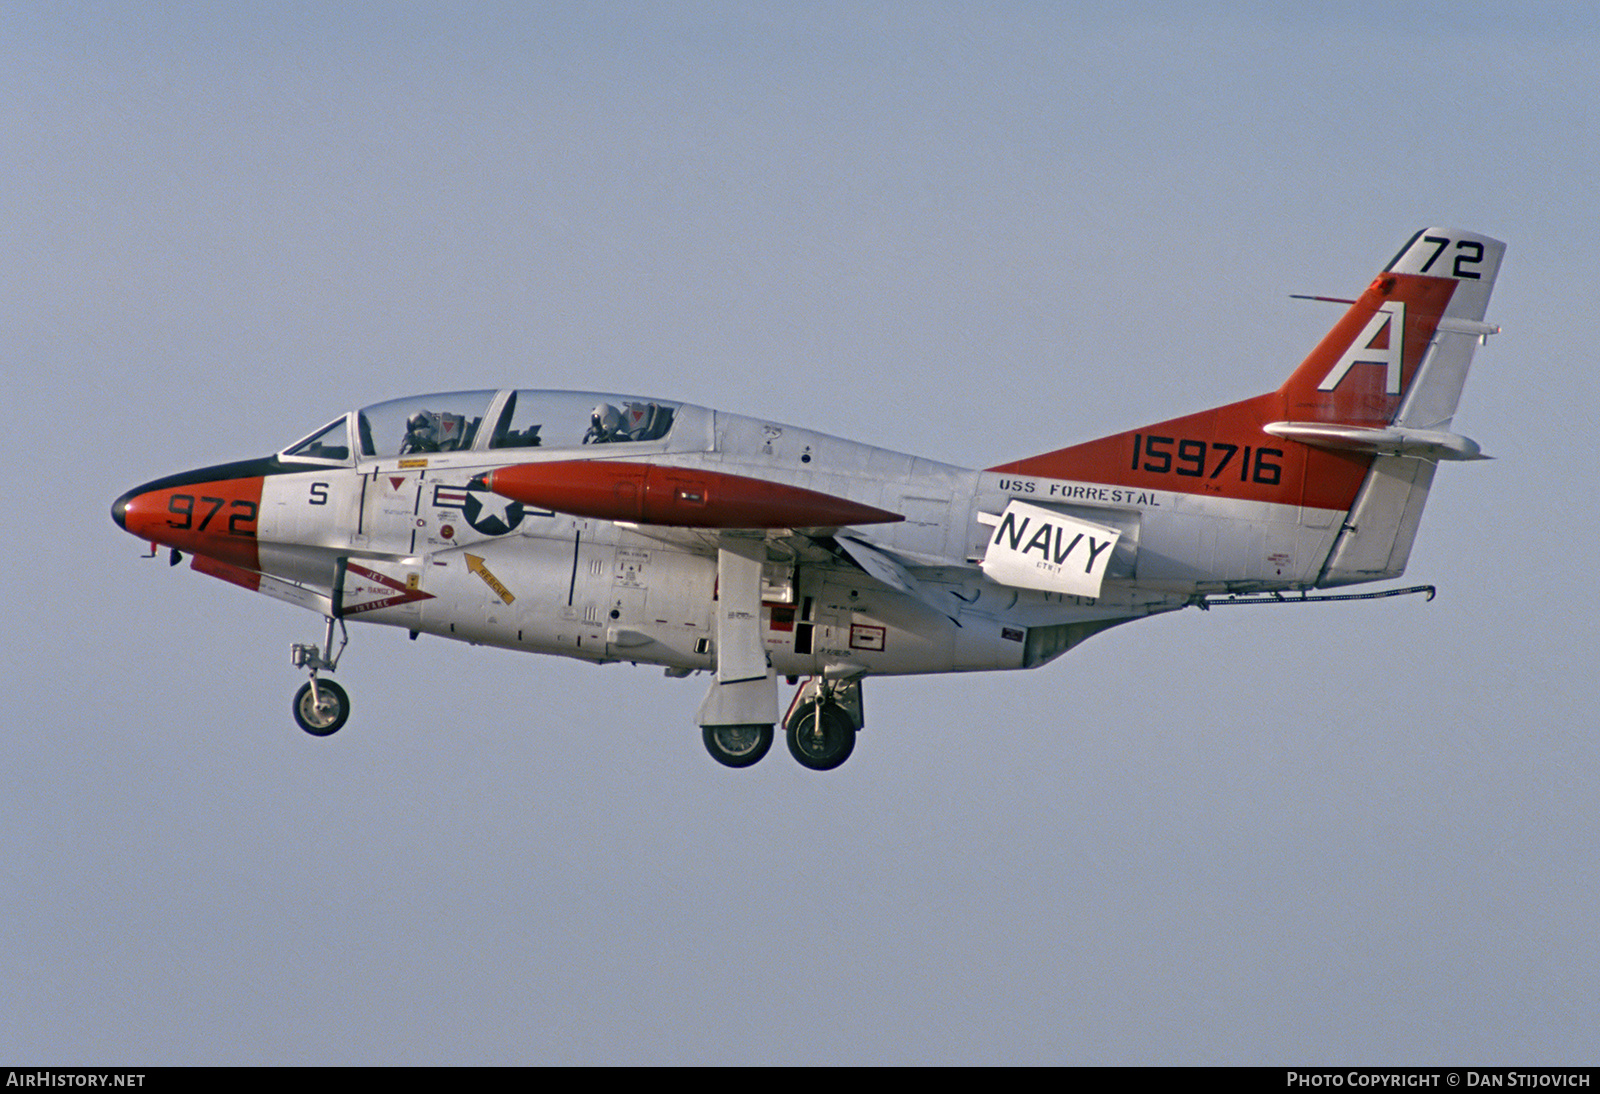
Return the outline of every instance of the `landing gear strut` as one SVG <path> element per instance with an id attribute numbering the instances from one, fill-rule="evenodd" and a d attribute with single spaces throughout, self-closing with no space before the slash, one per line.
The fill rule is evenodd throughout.
<path id="1" fill-rule="evenodd" d="M 335 617 L 327 616 L 323 646 L 294 643 L 291 649 L 292 664 L 309 671 L 309 682 L 301 686 L 294 699 L 292 710 L 297 724 L 308 734 L 321 737 L 332 735 L 344 725 L 350 714 L 350 702 L 347 694 L 341 686 L 330 680 L 318 680 L 319 671 L 333 672 L 348 642 L 348 637 L 342 620 L 337 620 L 340 633 L 338 648 L 333 649 Z"/>

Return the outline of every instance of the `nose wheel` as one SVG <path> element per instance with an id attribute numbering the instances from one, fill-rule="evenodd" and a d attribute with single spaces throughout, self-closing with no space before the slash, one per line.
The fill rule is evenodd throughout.
<path id="1" fill-rule="evenodd" d="M 314 679 L 300 687 L 294 699 L 293 714 L 297 723 L 306 733 L 320 737 L 332 735 L 342 727 L 349 717 L 350 706 L 347 694 L 341 686 L 330 680 L 318 680 Z"/>
<path id="2" fill-rule="evenodd" d="M 296 722 L 306 733 L 320 737 L 330 736 L 344 726 L 350 714 L 350 701 L 344 689 L 334 681 L 318 678 L 319 671 L 334 672 L 348 640 L 343 621 L 327 616 L 323 646 L 295 643 L 291 649 L 292 664 L 309 671 L 310 680 L 297 691 L 291 709 Z M 334 626 L 337 621 L 340 632 L 338 648 L 334 648 Z"/>

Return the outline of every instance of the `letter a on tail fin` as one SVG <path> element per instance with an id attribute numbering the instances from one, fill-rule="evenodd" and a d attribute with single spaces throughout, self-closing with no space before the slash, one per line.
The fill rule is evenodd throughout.
<path id="1" fill-rule="evenodd" d="M 1462 339 L 1468 349 L 1491 330 L 1482 323 L 1505 245 L 1485 236 L 1444 228 L 1429 228 L 1417 233 L 1361 296 L 1281 389 L 1286 420 L 1377 427 L 1400 423 L 1403 404 L 1427 404 L 1436 418 L 1445 394 L 1450 404 L 1445 420 L 1452 416 L 1466 367 L 1425 370 L 1431 351 Z M 1418 388 L 1425 384 L 1431 389 L 1424 395 Z"/>

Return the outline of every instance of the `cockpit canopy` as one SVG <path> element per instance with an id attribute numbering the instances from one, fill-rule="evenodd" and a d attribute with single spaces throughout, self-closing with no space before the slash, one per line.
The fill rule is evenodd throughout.
<path id="1" fill-rule="evenodd" d="M 661 441 L 667 438 L 682 404 L 642 398 L 595 393 L 530 390 L 483 390 L 416 396 L 375 404 L 341 418 L 280 453 L 289 460 L 350 462 L 352 441 L 363 459 L 458 451 L 533 448 L 574 448 L 586 445 Z"/>

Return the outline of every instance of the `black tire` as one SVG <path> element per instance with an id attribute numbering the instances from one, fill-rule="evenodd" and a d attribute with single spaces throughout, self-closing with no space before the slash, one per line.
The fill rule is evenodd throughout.
<path id="1" fill-rule="evenodd" d="M 308 734 L 319 737 L 329 736 L 337 732 L 347 721 L 350 711 L 350 703 L 345 690 L 332 680 L 318 679 L 317 691 L 322 701 L 320 708 L 312 699 L 312 686 L 309 681 L 301 687 L 295 696 L 292 709 L 296 723 Z"/>
<path id="2" fill-rule="evenodd" d="M 839 704 L 828 702 L 823 704 L 806 703 L 797 710 L 786 727 L 788 746 L 795 759 L 805 767 L 815 770 L 831 770 L 843 764 L 853 751 L 858 729 Z"/>
<path id="3" fill-rule="evenodd" d="M 753 765 L 765 756 L 773 743 L 774 730 L 771 724 L 735 724 L 737 725 L 702 726 L 702 735 L 706 749 L 717 762 L 732 768 L 741 768 Z"/>

